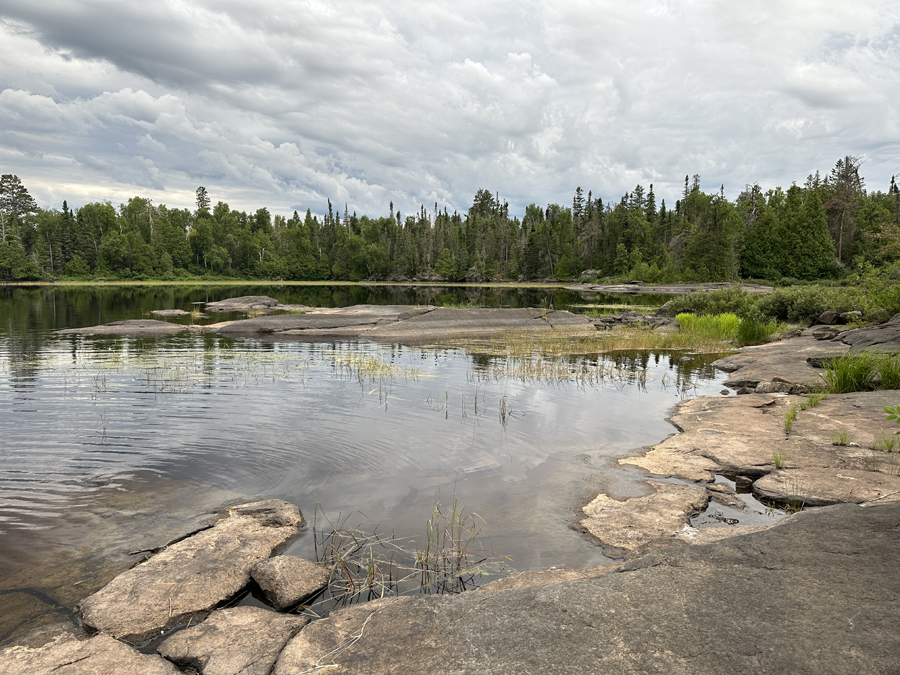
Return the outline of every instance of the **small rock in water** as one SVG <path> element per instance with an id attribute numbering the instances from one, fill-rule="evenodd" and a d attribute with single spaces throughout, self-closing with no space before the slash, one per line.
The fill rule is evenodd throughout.
<path id="1" fill-rule="evenodd" d="M 327 586 L 328 576 L 322 567 L 298 557 L 284 555 L 260 561 L 251 568 L 251 575 L 277 610 L 284 610 L 294 606 L 318 593 Z"/>
<path id="2" fill-rule="evenodd" d="M 724 389 L 720 391 L 720 394 L 724 396 L 728 396 L 730 392 L 729 391 L 728 389 Z"/>

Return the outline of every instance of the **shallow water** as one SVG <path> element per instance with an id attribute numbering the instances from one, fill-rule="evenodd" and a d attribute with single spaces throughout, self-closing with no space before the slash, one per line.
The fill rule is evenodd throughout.
<path id="1" fill-rule="evenodd" d="M 318 343 L 241 341 L 200 334 L 153 339 L 56 336 L 51 330 L 145 316 L 148 310 L 187 306 L 197 298 L 211 300 L 242 294 L 268 294 L 285 302 L 303 302 L 304 289 L 218 288 L 196 289 L 17 289 L 0 296 L 0 589 L 0 641 L 65 613 L 47 600 L 67 608 L 139 558 L 128 553 L 161 544 L 191 529 L 203 513 L 228 501 L 255 496 L 282 498 L 297 504 L 309 519 L 318 507 L 332 518 L 345 515 L 349 526 L 392 532 L 405 541 L 419 542 L 436 499 L 445 504 L 455 496 L 466 511 L 480 515 L 483 540 L 509 570 L 544 569 L 553 566 L 583 567 L 606 562 L 599 550 L 571 528 L 577 505 L 600 490 L 622 497 L 643 491 L 635 470 L 619 468 L 615 459 L 674 432 L 665 415 L 683 396 L 718 392 L 721 381 L 704 358 L 662 354 L 586 359 L 596 377 L 591 383 L 497 375 L 498 360 L 458 350 L 377 345 L 364 341 Z M 417 302 L 414 291 L 381 295 L 317 287 L 309 293 L 353 303 Z M 308 530 L 290 549 L 299 555 L 313 556 L 313 535 Z"/>

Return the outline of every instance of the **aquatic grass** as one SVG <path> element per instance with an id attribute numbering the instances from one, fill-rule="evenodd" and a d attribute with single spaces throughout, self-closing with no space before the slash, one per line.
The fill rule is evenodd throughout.
<path id="1" fill-rule="evenodd" d="M 710 339 L 725 342 L 731 342 L 737 340 L 741 320 L 736 314 L 728 312 L 714 315 L 699 315 L 688 313 L 681 313 L 676 316 L 676 320 L 679 324 L 681 331 L 690 335 L 694 335 L 702 339 Z"/>
<path id="2" fill-rule="evenodd" d="M 900 355 L 883 354 L 869 351 L 864 351 L 854 354 L 846 354 L 824 360 L 822 365 L 824 370 L 823 379 L 827 393 L 848 393 L 860 391 L 870 391 L 877 388 L 886 389 L 900 389 Z"/>
<path id="3" fill-rule="evenodd" d="M 459 593 L 477 586 L 479 578 L 487 573 L 479 566 L 495 556 L 480 545 L 481 526 L 485 523 L 476 513 L 467 514 L 454 495 L 449 507 L 442 506 L 439 490 L 432 511 L 426 522 L 421 546 L 417 546 L 413 537 L 398 538 L 394 533 L 380 534 L 379 526 L 369 527 L 365 515 L 357 512 L 333 519 L 329 518 L 320 504 L 316 505 L 313 518 L 315 560 L 326 569 L 329 576 L 327 601 L 345 604 L 411 592 L 440 594 Z M 351 516 L 361 521 L 355 526 L 350 525 Z"/>

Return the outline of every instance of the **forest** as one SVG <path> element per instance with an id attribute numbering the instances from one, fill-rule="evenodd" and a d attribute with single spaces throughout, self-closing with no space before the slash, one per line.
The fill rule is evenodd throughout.
<path id="1" fill-rule="evenodd" d="M 251 213 L 233 210 L 222 200 L 213 205 L 205 187 L 196 189 L 196 210 L 168 208 L 138 196 L 116 207 L 109 202 L 86 204 L 80 208 L 40 209 L 17 176 L 9 173 L 0 176 L 0 280 L 17 281 L 68 279 L 121 280 L 216 278 L 317 281 L 338 280 L 452 281 L 614 279 L 659 283 L 753 279 L 774 282 L 838 279 L 849 273 L 875 269 L 892 269 L 900 257 L 900 190 L 892 177 L 886 192 L 867 190 L 860 172 L 862 158 L 847 155 L 824 176 L 817 172 L 799 185 L 763 191 L 758 184 L 747 185 L 734 202 L 724 196 L 724 187 L 709 193 L 701 189 L 700 176 L 685 177 L 683 191 L 673 205 L 657 199 L 653 187 L 638 185 L 614 204 L 576 187 L 571 204 L 529 205 L 521 216 L 510 215 L 508 203 L 486 189 L 478 190 L 466 214 L 422 206 L 417 213 L 403 215 L 390 204 L 386 216 L 372 217 L 335 209 L 329 200 L 326 215 L 272 215 L 266 207 Z"/>

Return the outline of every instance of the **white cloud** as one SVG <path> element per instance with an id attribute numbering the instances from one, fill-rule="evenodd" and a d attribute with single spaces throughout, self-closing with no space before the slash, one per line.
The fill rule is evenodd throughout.
<path id="1" fill-rule="evenodd" d="M 900 165 L 898 112 L 900 25 L 885 25 L 892 1 L 790 3 L 641 0 L 629 4 L 583 0 L 428 3 L 402 0 L 383 6 L 351 0 L 258 0 L 167 0 L 153 4 L 128 0 L 6 0 L 0 10 L 0 153 L 3 172 L 18 173 L 40 202 L 56 206 L 61 194 L 74 205 L 105 196 L 145 194 L 173 206 L 191 206 L 197 184 L 239 209 L 323 210 L 327 199 L 361 213 L 384 214 L 389 200 L 408 213 L 423 203 L 465 210 L 478 187 L 500 192 L 519 214 L 530 201 L 568 203 L 576 185 L 613 200 L 637 183 L 654 183 L 659 197 L 677 198 L 685 174 L 701 173 L 706 190 L 723 183 L 732 197 L 749 181 L 786 185 L 818 168 L 826 172 L 841 155 L 864 153 L 870 186 L 881 190 Z"/>

